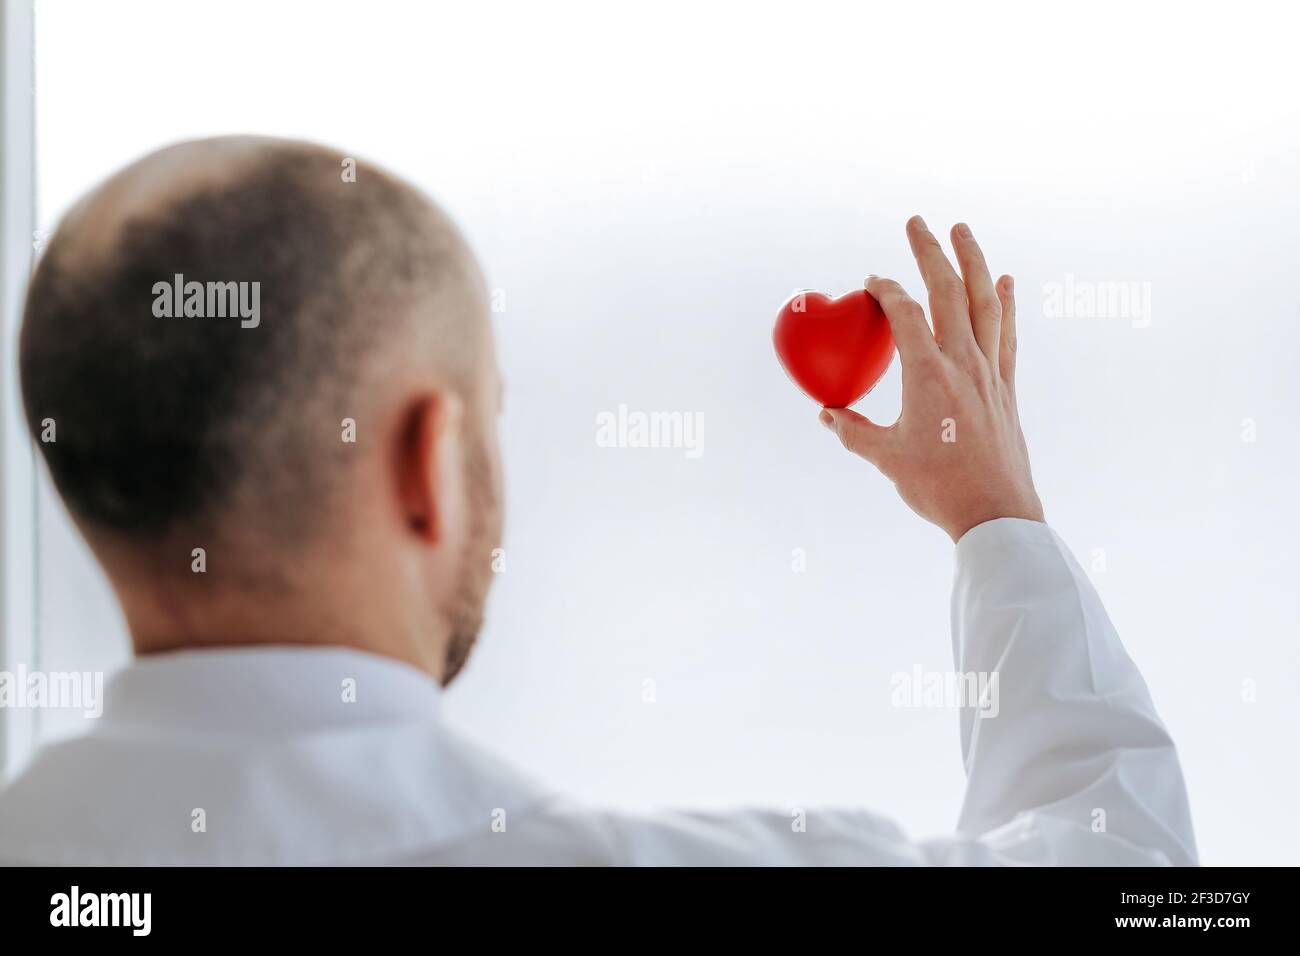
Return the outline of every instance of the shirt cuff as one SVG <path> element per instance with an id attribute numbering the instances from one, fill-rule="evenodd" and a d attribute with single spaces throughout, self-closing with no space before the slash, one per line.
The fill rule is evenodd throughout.
<path id="1" fill-rule="evenodd" d="M 1049 525 L 1044 522 L 1021 518 L 1005 517 L 990 520 L 972 527 L 958 541 L 956 547 L 958 562 L 964 562 L 977 559 L 980 554 L 1008 546 L 1049 543 L 1055 546 L 1057 540 Z"/>

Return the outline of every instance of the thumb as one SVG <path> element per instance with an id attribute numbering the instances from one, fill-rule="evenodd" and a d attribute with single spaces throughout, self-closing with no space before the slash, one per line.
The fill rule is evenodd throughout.
<path id="1" fill-rule="evenodd" d="M 819 417 L 821 423 L 836 434 L 846 449 L 874 464 L 878 464 L 878 460 L 888 429 L 875 424 L 857 412 L 844 408 L 823 408 Z"/>

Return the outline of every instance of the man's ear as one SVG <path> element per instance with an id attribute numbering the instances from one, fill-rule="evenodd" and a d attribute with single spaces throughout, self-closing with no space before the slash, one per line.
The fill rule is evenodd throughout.
<path id="1" fill-rule="evenodd" d="M 419 396 L 410 402 L 401 419 L 396 452 L 396 465 L 398 500 L 402 519 L 414 534 L 430 544 L 438 544 L 444 532 L 444 510 L 449 504 L 444 499 L 450 489 L 451 451 L 460 429 L 461 405 L 459 397 L 449 392 L 435 392 Z"/>

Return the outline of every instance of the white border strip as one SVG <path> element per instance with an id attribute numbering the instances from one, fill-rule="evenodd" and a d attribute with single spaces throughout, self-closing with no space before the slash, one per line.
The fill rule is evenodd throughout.
<path id="1" fill-rule="evenodd" d="M 17 333 L 34 251 L 35 205 L 34 11 L 33 0 L 0 0 L 0 205 L 0 670 L 13 672 L 19 663 L 37 668 L 35 566 L 35 459 L 22 408 L 17 371 Z M 28 757 L 34 745 L 36 723 L 29 708 L 0 708 L 0 777 L 15 772 Z"/>

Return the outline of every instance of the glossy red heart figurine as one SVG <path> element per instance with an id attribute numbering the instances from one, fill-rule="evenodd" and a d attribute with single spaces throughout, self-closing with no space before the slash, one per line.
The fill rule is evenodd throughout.
<path id="1" fill-rule="evenodd" d="M 876 301 L 864 290 L 857 290 L 833 299 L 819 292 L 799 292 L 783 305 L 778 315 L 773 335 L 777 356 L 788 375 L 803 391 L 821 405 L 834 408 L 852 405 L 868 393 L 885 373 L 892 359 L 895 349 L 888 321 Z"/>

